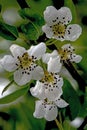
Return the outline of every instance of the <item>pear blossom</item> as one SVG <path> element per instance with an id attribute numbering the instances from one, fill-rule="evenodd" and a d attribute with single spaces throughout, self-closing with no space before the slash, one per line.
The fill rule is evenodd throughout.
<path id="1" fill-rule="evenodd" d="M 70 9 L 67 7 L 63 7 L 58 10 L 54 7 L 52 6 L 48 6 L 44 12 L 44 18 L 46 22 L 46 24 L 42 27 L 43 33 L 44 31 L 47 37 L 48 38 L 52 38 L 62 41 L 67 40 L 74 41 L 81 35 L 82 31 L 81 27 L 77 24 L 70 24 L 69 26 L 69 24 L 72 20 L 72 15 Z"/>
<path id="2" fill-rule="evenodd" d="M 65 44 L 65 46 L 64 44 L 58 52 L 61 60 L 62 61 L 67 61 L 65 60 L 73 62 L 78 63 L 82 60 L 82 57 L 81 56 L 74 53 L 75 49 L 74 48 L 71 44 Z"/>
<path id="3" fill-rule="evenodd" d="M 58 108 L 56 107 L 63 108 L 68 106 L 68 103 L 59 97 L 54 101 L 50 101 L 46 99 L 44 100 L 40 100 L 36 101 L 35 110 L 34 114 L 33 112 L 34 117 L 39 118 L 44 118 L 48 121 L 50 121 L 55 120 L 58 114 Z"/>
<path id="4" fill-rule="evenodd" d="M 58 56 L 58 51 L 57 50 L 53 50 L 52 53 L 45 53 L 42 57 L 42 59 L 44 63 L 48 63 L 48 62 L 50 59 L 50 57 L 54 58 Z"/>
<path id="5" fill-rule="evenodd" d="M 59 74 L 59 73 L 61 69 L 61 65 L 59 56 L 58 56 L 54 58 L 50 58 L 50 59 L 47 64 L 47 71 L 44 72 L 44 76 L 41 78 L 43 79 L 37 80 L 35 87 L 30 88 L 30 91 L 32 95 L 40 99 L 42 99 L 49 98 L 47 99 L 52 101 L 54 100 L 59 96 L 62 94 L 63 79 L 62 78 Z"/>
<path id="6" fill-rule="evenodd" d="M 63 62 L 68 61 L 78 63 L 82 60 L 82 57 L 81 56 L 74 53 L 75 52 L 75 48 L 70 44 L 66 44 L 64 45 L 60 48 L 57 50 L 55 50 L 51 53 L 45 53 L 42 57 L 44 63 L 48 63 L 48 62 L 50 58 L 50 57 L 54 58 L 58 56 L 60 57 L 60 61 Z"/>
<path id="7" fill-rule="evenodd" d="M 27 83 L 32 79 L 36 80 L 40 80 L 42 77 L 44 73 L 42 67 L 38 66 L 35 62 L 37 61 L 35 60 L 39 60 L 45 52 L 46 51 L 46 47 L 45 43 L 41 42 L 41 43 L 35 46 L 31 46 L 30 49 L 26 50 L 25 48 L 15 44 L 11 45 L 10 50 L 12 54 L 12 56 L 10 55 L 6 55 L 0 60 L 0 64 L 4 67 L 4 69 L 10 72 L 14 72 L 14 81 L 19 85 L 23 85 Z"/>

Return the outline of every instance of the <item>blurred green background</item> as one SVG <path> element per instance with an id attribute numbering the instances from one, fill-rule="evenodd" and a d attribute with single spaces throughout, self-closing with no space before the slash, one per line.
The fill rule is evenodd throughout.
<path id="1" fill-rule="evenodd" d="M 35 119 L 33 116 L 34 108 L 36 99 L 30 95 L 30 93 L 28 90 L 27 94 L 26 94 L 19 98 L 15 101 L 11 103 L 5 104 L 0 104 L 0 130 L 57 130 L 55 123 L 56 122 L 46 122 L 45 119 Z M 78 71 L 80 74 L 84 79 L 87 83 L 87 0 L 73 0 L 73 5 L 69 4 L 68 2 L 72 1 L 70 0 L 65 0 L 65 4 L 63 0 L 26 0 L 27 4 L 33 9 L 40 13 L 41 16 L 43 16 L 43 12 L 48 5 L 53 5 L 59 8 L 64 5 L 70 7 L 73 17 L 72 23 L 76 23 L 81 25 L 83 32 L 82 30 L 82 34 L 79 39 L 78 39 L 74 42 L 68 42 L 69 43 L 73 44 L 76 50 L 76 53 L 82 56 L 83 58 L 81 62 L 75 67 L 78 68 Z M 19 16 L 18 11 L 21 9 L 20 6 L 16 0 L 0 0 L 0 4 L 2 7 L 1 13 L 0 16 L 1 22 L 3 18 L 3 20 L 5 23 L 19 27 L 19 25 L 25 22 L 27 22 Z M 0 37 L 0 58 L 2 58 L 5 54 L 9 54 L 10 53 L 9 48 L 10 45 L 14 43 L 21 45 L 24 45 L 27 49 L 28 47 L 23 39 L 19 38 L 15 41 L 13 41 L 7 40 L 2 37 Z M 10 74 L 3 70 L 3 69 L 0 65 L 0 92 L 1 93 L 3 89 L 9 82 L 9 78 Z M 72 126 L 70 125 L 70 121 L 66 116 L 66 120 L 63 125 L 64 125 L 64 130 L 75 130 L 78 128 L 74 128 L 75 124 Z M 14 84 L 10 86 L 10 87 L 2 96 L 0 93 L 0 99 L 1 98 L 9 93 L 10 93 L 18 89 L 20 87 Z M 83 110 L 79 115 L 81 114 L 82 116 L 79 120 L 79 125 L 75 127 L 77 127 L 80 126 L 81 120 L 84 120 L 85 115 Z M 87 108 L 85 108 L 85 113 L 87 112 Z M 60 47 L 62 43 L 59 43 L 59 45 Z M 62 42 L 64 43 L 62 44 L 68 43 L 66 42 Z M 31 84 L 31 86 L 34 86 L 34 84 Z M 87 130 L 86 126 L 85 129 L 86 130 Z"/>

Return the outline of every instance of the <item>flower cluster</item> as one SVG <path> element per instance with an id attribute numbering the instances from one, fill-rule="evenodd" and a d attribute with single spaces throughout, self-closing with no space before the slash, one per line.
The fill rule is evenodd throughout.
<path id="1" fill-rule="evenodd" d="M 36 97 L 40 99 L 40 101 L 36 101 L 36 108 L 34 113 L 34 117 L 40 118 L 44 117 L 46 120 L 51 121 L 55 119 L 56 119 L 58 111 L 57 113 L 57 107 L 62 108 L 66 107 L 69 104 L 64 101 L 64 100 L 60 98 L 63 92 L 62 89 L 63 84 L 63 80 L 61 76 L 60 77 L 59 73 L 61 69 L 62 64 L 60 63 L 60 59 L 58 55 L 57 57 L 53 58 L 51 56 L 47 64 L 47 71 L 44 72 L 44 75 L 42 79 L 36 82 L 36 84 L 34 88 L 33 86 L 30 90 L 31 94 Z"/>
<path id="2" fill-rule="evenodd" d="M 56 50 L 54 50 L 50 53 L 46 52 L 46 43 L 42 42 L 35 46 L 31 46 L 30 49 L 26 50 L 25 48 L 15 44 L 13 44 L 10 48 L 12 55 L 7 55 L 3 57 L 0 61 L 0 63 L 4 68 L 6 70 L 14 73 L 14 80 L 17 84 L 21 86 L 25 85 L 30 82 L 31 79 L 36 80 L 36 83 L 34 87 L 30 88 L 30 91 L 33 96 L 40 99 L 36 102 L 35 111 L 33 115 L 37 118 L 44 118 L 49 121 L 55 120 L 57 116 L 58 112 L 58 107 L 61 108 L 67 107 L 68 103 L 61 98 L 61 97 L 63 93 L 62 86 L 63 88 L 63 79 L 60 74 L 60 72 L 62 68 L 63 63 L 68 61 L 78 63 L 80 62 L 82 58 L 80 55 L 76 55 L 74 51 L 75 51 L 74 47 L 70 44 L 66 44 Z M 43 26 L 42 29 L 46 34 L 47 38 L 53 38 L 62 41 L 67 40 L 71 41 L 75 41 L 80 35 L 82 31 L 81 27 L 79 25 L 75 24 L 67 25 L 71 22 L 72 18 L 72 17 L 70 9 L 66 7 L 62 7 L 62 8 L 58 10 L 56 9 L 52 6 L 48 6 L 44 12 L 44 18 L 47 24 Z M 39 65 L 39 60 L 41 60 L 45 67 L 45 69 L 44 70 L 43 66 Z"/>

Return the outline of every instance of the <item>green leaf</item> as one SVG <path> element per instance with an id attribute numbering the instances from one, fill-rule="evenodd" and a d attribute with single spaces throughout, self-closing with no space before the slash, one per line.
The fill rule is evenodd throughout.
<path id="1" fill-rule="evenodd" d="M 0 3 L 0 11 L 1 13 L 2 6 Z"/>
<path id="2" fill-rule="evenodd" d="M 3 96 L 3 94 L 10 86 L 14 81 L 13 79 L 3 90 L 2 93 Z"/>
<path id="3" fill-rule="evenodd" d="M 14 101 L 25 94 L 25 92 L 26 94 L 28 90 L 28 86 L 26 87 L 24 87 L 15 91 L 16 92 L 11 93 L 8 95 L 4 97 L 0 98 L 0 104 L 7 104 Z"/>
<path id="4" fill-rule="evenodd" d="M 46 121 L 44 119 L 40 119 L 38 120 L 35 118 L 34 117 L 32 113 L 34 112 L 34 106 L 31 108 L 32 105 L 29 104 L 35 104 L 35 99 L 34 101 L 32 97 L 28 97 L 29 99 L 29 103 L 27 103 L 26 108 L 24 103 L 21 103 L 21 109 L 26 117 L 27 117 L 28 121 L 28 125 L 29 123 L 31 127 L 31 130 L 33 130 L 35 127 L 35 130 L 44 130 L 45 129 L 45 125 Z"/>
<path id="5" fill-rule="evenodd" d="M 63 122 L 64 130 L 78 130 L 69 124 L 71 123 L 67 120 L 66 120 Z"/>
<path id="6" fill-rule="evenodd" d="M 19 10 L 19 12 L 20 16 L 24 19 L 28 19 L 33 22 L 39 26 L 42 26 L 44 23 L 44 18 L 37 12 L 32 9 L 26 8 Z"/>
<path id="7" fill-rule="evenodd" d="M 76 117 L 77 117 L 78 114 L 80 109 L 81 104 L 80 106 L 80 101 L 77 93 L 73 88 L 70 83 L 66 80 L 64 80 L 63 93 L 64 98 L 69 104 L 70 112 L 72 119 L 72 120 Z"/>
<path id="8" fill-rule="evenodd" d="M 86 89 L 84 104 L 80 106 L 82 107 L 81 108 L 79 112 L 79 116 L 84 118 L 85 117 L 87 116 L 87 86 Z"/>
<path id="9" fill-rule="evenodd" d="M 6 39 L 8 40 L 12 40 L 13 41 L 17 39 L 18 37 L 18 32 L 16 27 L 10 25 L 0 22 L 0 36 L 1 36 Z"/>
<path id="10" fill-rule="evenodd" d="M 40 35 L 42 35 L 42 25 L 44 25 L 44 21 L 43 17 L 39 14 L 35 12 L 31 9 L 26 8 L 19 11 L 20 16 L 24 19 L 27 19 L 29 22 L 28 23 L 21 26 L 21 30 L 26 34 L 28 39 L 31 40 L 37 40 Z"/>
<path id="11" fill-rule="evenodd" d="M 21 25 L 21 29 L 24 34 L 25 32 L 26 37 L 30 40 L 37 40 L 39 36 L 39 34 L 38 29 L 31 23 L 27 23 L 29 24 Z"/>

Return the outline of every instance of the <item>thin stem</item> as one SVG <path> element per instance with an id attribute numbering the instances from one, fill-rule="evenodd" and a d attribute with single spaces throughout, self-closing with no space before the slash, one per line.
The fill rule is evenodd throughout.
<path id="1" fill-rule="evenodd" d="M 57 40 L 56 40 L 51 39 L 47 41 L 46 44 L 46 45 L 50 45 L 54 44 Z"/>
<path id="2" fill-rule="evenodd" d="M 50 39 L 46 41 L 46 45 L 47 45 L 53 41 L 53 39 Z"/>
<path id="3" fill-rule="evenodd" d="M 62 121 L 61 112 L 59 112 L 59 120 L 62 125 Z"/>
<path id="4" fill-rule="evenodd" d="M 56 118 L 55 120 L 56 124 L 59 129 L 59 130 L 63 130 L 63 127 L 62 126 Z"/>

